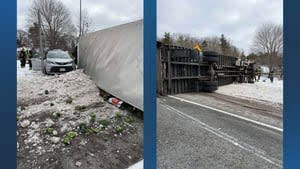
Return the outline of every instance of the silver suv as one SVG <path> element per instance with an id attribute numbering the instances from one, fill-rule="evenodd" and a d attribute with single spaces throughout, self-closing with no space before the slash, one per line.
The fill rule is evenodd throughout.
<path id="1" fill-rule="evenodd" d="M 55 50 L 49 50 L 44 61 L 45 65 L 45 70 L 44 70 L 46 74 L 51 74 L 62 73 L 71 71 L 75 69 L 75 66 L 74 61 L 68 53 L 69 52 L 57 49 Z"/>

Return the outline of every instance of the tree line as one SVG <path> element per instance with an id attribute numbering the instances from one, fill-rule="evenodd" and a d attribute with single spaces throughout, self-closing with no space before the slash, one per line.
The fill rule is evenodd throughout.
<path id="1" fill-rule="evenodd" d="M 39 28 L 38 21 L 38 15 L 40 12 L 41 20 L 42 40 L 45 48 L 52 49 L 60 49 L 67 50 L 71 51 L 75 46 L 79 38 L 79 34 L 83 35 L 90 31 L 90 26 L 92 22 L 90 18 L 86 9 L 84 9 L 82 13 L 81 32 L 79 32 L 80 23 L 78 18 L 78 23 L 73 23 L 70 11 L 61 1 L 57 0 L 34 0 L 31 6 L 28 10 L 28 14 L 26 22 L 28 28 L 22 29 L 17 29 L 17 47 L 21 47 L 26 46 L 28 47 L 39 48 L 40 44 Z"/>
<path id="2" fill-rule="evenodd" d="M 163 42 L 164 44 L 171 45 L 179 46 L 189 48 L 194 48 L 192 47 L 199 43 L 203 50 L 212 51 L 214 51 L 224 55 L 227 55 L 237 57 L 244 55 L 244 52 L 236 47 L 236 46 L 232 44 L 231 40 L 228 38 L 223 34 L 222 33 L 220 37 L 216 36 L 215 36 L 200 38 L 192 36 L 189 34 L 179 33 L 175 33 L 165 32 L 162 38 L 159 38 L 159 41 Z"/>
<path id="3" fill-rule="evenodd" d="M 245 55 L 244 51 L 233 44 L 229 37 L 226 37 L 223 33 L 219 36 L 201 37 L 196 37 L 189 34 L 183 33 L 175 33 L 165 32 L 163 36 L 157 39 L 165 44 L 170 45 L 180 46 L 188 48 L 193 48 L 194 44 L 195 45 L 199 43 L 203 50 L 209 51 L 213 51 L 217 52 L 221 54 L 235 57 L 243 59 L 247 58 L 255 61 L 257 65 L 268 65 L 272 69 L 274 67 L 282 69 L 283 65 L 283 26 L 280 24 L 269 23 L 265 23 L 258 27 L 252 40 L 252 44 L 249 47 L 250 51 L 248 55 Z"/>

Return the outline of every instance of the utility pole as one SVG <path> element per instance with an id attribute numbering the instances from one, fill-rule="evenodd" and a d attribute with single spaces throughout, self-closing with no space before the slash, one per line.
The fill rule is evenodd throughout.
<path id="1" fill-rule="evenodd" d="M 80 0 L 80 26 L 79 30 L 80 28 L 79 37 L 81 36 L 82 28 L 82 0 Z"/>
<path id="2" fill-rule="evenodd" d="M 80 29 L 78 42 L 77 47 L 77 65 L 79 65 L 79 56 L 80 58 L 79 53 L 79 41 L 81 36 L 82 28 L 82 0 L 80 0 L 80 25 L 79 29 Z"/>
<path id="3" fill-rule="evenodd" d="M 42 31 L 41 26 L 42 25 L 41 22 L 41 18 L 40 11 L 38 11 L 38 21 L 39 35 L 40 51 L 41 58 L 41 62 L 42 72 L 45 73 L 44 71 L 45 71 L 44 61 L 45 59 L 43 46 L 42 42 L 43 43 L 42 35 Z"/>

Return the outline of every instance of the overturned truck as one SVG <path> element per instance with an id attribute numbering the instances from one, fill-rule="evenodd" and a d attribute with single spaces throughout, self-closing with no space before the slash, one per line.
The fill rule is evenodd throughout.
<path id="1" fill-rule="evenodd" d="M 255 72 L 254 71 L 254 63 L 245 62 L 235 58 L 237 57 L 221 55 L 215 52 L 209 51 L 203 51 L 202 55 L 193 49 L 177 46 L 167 45 L 157 41 L 157 93 L 160 95 L 174 94 L 190 92 L 198 92 L 203 91 L 208 92 L 212 92 L 217 90 L 219 86 L 230 84 L 234 82 L 243 82 L 254 83 Z"/>
<path id="2" fill-rule="evenodd" d="M 99 88 L 112 95 L 143 111 L 143 20 L 139 20 L 134 22 L 129 23 L 102 30 L 87 34 L 81 37 L 79 43 L 79 49 L 78 62 L 79 68 L 82 68 L 87 75 L 89 75 Z"/>

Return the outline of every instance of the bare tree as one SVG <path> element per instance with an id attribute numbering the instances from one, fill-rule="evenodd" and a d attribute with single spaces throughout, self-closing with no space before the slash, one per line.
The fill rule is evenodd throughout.
<path id="1" fill-rule="evenodd" d="M 81 33 L 80 30 L 80 22 L 78 23 L 77 28 L 79 31 L 79 35 L 83 35 L 91 31 L 92 19 L 91 19 L 87 10 L 88 9 L 83 9 L 82 14 L 81 29 Z"/>
<path id="2" fill-rule="evenodd" d="M 18 29 L 17 32 L 17 47 L 30 46 L 30 40 L 28 36 L 28 33 L 25 31 L 21 29 Z"/>
<path id="3" fill-rule="evenodd" d="M 261 53 L 267 56 L 269 61 L 269 66 L 271 70 L 273 66 L 273 62 L 272 60 L 277 56 L 281 56 L 283 52 L 283 26 L 280 24 L 268 23 L 266 23 L 257 29 L 254 39 L 252 47 L 255 52 L 257 53 Z"/>
<path id="4" fill-rule="evenodd" d="M 34 23 L 33 25 L 29 27 L 28 31 L 29 35 L 28 35 L 31 40 L 32 44 L 33 47 L 35 48 L 39 48 L 39 43 L 40 39 L 39 34 L 39 28 L 37 23 Z"/>
<path id="5" fill-rule="evenodd" d="M 57 48 L 61 48 L 62 47 L 60 42 L 66 41 L 63 39 L 67 33 L 67 35 L 74 34 L 76 31 L 76 29 L 72 23 L 69 10 L 67 9 L 61 1 L 55 0 L 34 0 L 34 1 L 30 9 L 29 18 L 29 23 L 37 23 L 38 17 L 38 13 L 39 11 L 41 15 L 42 27 L 43 31 L 46 37 L 47 46 L 51 49 Z"/>

